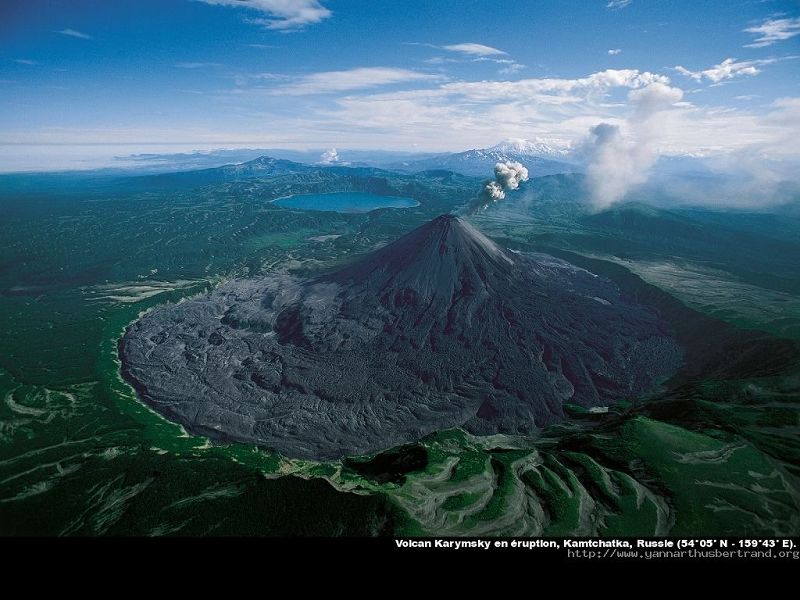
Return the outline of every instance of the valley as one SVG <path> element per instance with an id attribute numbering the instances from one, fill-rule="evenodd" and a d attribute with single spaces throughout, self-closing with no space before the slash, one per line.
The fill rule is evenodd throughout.
<path id="1" fill-rule="evenodd" d="M 257 178 L 175 186 L 158 192 L 127 180 L 87 189 L 77 197 L 4 191 L 0 280 L 3 327 L 0 380 L 0 521 L 8 534 L 117 534 L 177 535 L 211 533 L 288 534 L 616 535 L 684 533 L 782 535 L 797 532 L 798 458 L 794 438 L 797 420 L 797 349 L 791 340 L 794 329 L 778 327 L 798 317 L 790 300 L 758 323 L 768 334 L 738 333 L 751 325 L 727 309 L 711 287 L 699 285 L 683 305 L 678 290 L 634 267 L 657 260 L 696 261 L 701 250 L 711 254 L 719 284 L 743 286 L 755 303 L 779 293 L 794 299 L 800 278 L 783 253 L 752 253 L 749 241 L 726 245 L 718 240 L 736 239 L 742 224 L 717 225 L 706 249 L 703 236 L 640 235 L 641 224 L 595 221 L 581 208 L 576 176 L 535 177 L 508 200 L 468 219 L 511 250 L 548 253 L 610 279 L 623 291 L 653 304 L 678 329 L 677 336 L 698 368 L 682 370 L 659 391 L 610 403 L 606 413 L 565 405 L 567 420 L 528 435 L 474 435 L 460 428 L 437 431 L 387 453 L 328 461 L 290 458 L 253 444 L 213 441 L 187 431 L 147 408 L 121 377 L 116 344 L 126 328 L 146 310 L 214 290 L 228 280 L 272 274 L 307 277 L 342 268 L 470 199 L 481 181 L 444 173 L 386 175 L 380 185 L 360 169 L 335 168 Z M 420 206 L 352 214 L 281 209 L 268 202 L 288 191 L 374 189 L 379 185 L 417 200 Z M 689 213 L 647 212 L 656 232 L 678 226 L 701 232 L 708 222 Z M 782 230 L 750 229 L 752 243 L 795 248 L 790 220 Z M 232 514 L 262 514 L 258 530 Z M 716 362 L 711 348 L 723 348 L 738 361 Z M 635 205 L 621 209 L 637 217 L 641 211 Z"/>

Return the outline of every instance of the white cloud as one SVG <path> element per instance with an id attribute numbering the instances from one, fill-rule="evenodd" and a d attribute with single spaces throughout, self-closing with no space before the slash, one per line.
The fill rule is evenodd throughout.
<path id="1" fill-rule="evenodd" d="M 82 32 L 69 28 L 67 28 L 56 32 L 62 35 L 87 40 L 91 40 L 92 36 Z"/>
<path id="2" fill-rule="evenodd" d="M 693 71 L 685 68 L 679 65 L 674 67 L 676 71 L 698 82 L 705 78 L 713 83 L 718 83 L 725 80 L 744 75 L 751 76 L 757 75 L 761 72 L 759 67 L 777 62 L 778 59 L 768 59 L 744 61 L 738 61 L 734 58 L 727 58 L 721 63 L 704 70 L 698 71 Z"/>
<path id="3" fill-rule="evenodd" d="M 659 82 L 655 82 L 643 88 L 631 90 L 628 95 L 629 102 L 635 109 L 634 117 L 641 121 L 645 121 L 663 110 L 667 109 L 681 101 L 684 92 L 678 88 L 669 86 Z"/>
<path id="4" fill-rule="evenodd" d="M 767 120 L 769 124 L 784 129 L 788 138 L 796 138 L 800 131 L 800 97 L 785 97 L 775 100 L 772 104 L 773 111 L 769 113 Z"/>
<path id="5" fill-rule="evenodd" d="M 33 66 L 38 64 L 38 61 L 33 60 L 29 59 L 17 59 L 14 61 L 18 64 Z"/>
<path id="6" fill-rule="evenodd" d="M 438 85 L 430 88 L 377 93 L 367 92 L 338 97 L 286 97 L 293 108 L 293 117 L 264 104 L 265 96 L 208 96 L 223 112 L 234 111 L 243 117 L 235 123 L 210 121 L 205 127 L 161 127 L 132 123 L 124 130 L 73 128 L 8 129 L 0 133 L 0 144 L 52 144 L 119 143 L 135 144 L 156 142 L 188 145 L 188 149 L 202 147 L 321 148 L 379 148 L 388 150 L 449 151 L 488 147 L 507 137 L 558 139 L 559 148 L 573 146 L 585 138 L 587 130 L 602 122 L 619 127 L 624 140 L 629 140 L 630 103 L 595 102 L 588 94 L 577 98 L 576 102 L 544 104 L 539 97 L 505 99 L 490 103 L 476 103 L 465 97 L 448 94 Z M 786 162 L 800 159 L 800 97 L 781 99 L 768 108 L 755 104 L 735 108 L 711 106 L 670 107 L 657 118 L 659 137 L 655 144 L 658 154 L 720 156 L 749 152 Z"/>
<path id="7" fill-rule="evenodd" d="M 650 84 L 669 82 L 667 77 L 637 70 L 625 70 L 595 73 L 579 79 L 525 79 L 517 81 L 445 81 L 431 86 L 377 93 L 356 93 L 309 107 L 304 128 L 311 132 L 337 130 L 333 135 L 339 140 L 357 140 L 364 146 L 393 144 L 395 148 L 414 147 L 430 150 L 440 150 L 489 146 L 506 137 L 557 138 L 565 145 L 582 138 L 588 129 L 600 121 L 617 122 L 625 106 L 607 100 L 608 94 L 645 87 Z"/>
<path id="8" fill-rule="evenodd" d="M 501 66 L 497 72 L 501 75 L 512 75 L 525 68 L 524 64 L 519 63 L 508 56 L 508 52 L 489 46 L 476 43 L 464 43 L 440 46 L 434 44 L 414 42 L 406 42 L 405 45 L 422 46 L 452 52 L 460 55 L 460 57 L 442 56 L 433 57 L 425 60 L 425 64 L 440 65 L 453 63 L 474 62 L 490 62 Z"/>
<path id="9" fill-rule="evenodd" d="M 620 200 L 633 188 L 646 182 L 650 171 L 659 156 L 659 142 L 666 128 L 664 114 L 679 102 L 683 96 L 682 90 L 656 82 L 645 87 L 632 90 L 628 95 L 631 112 L 625 123 L 626 136 L 620 126 L 604 122 L 591 128 L 588 152 L 590 157 L 587 174 L 594 205 L 599 209 L 607 208 Z"/>
<path id="10" fill-rule="evenodd" d="M 610 9 L 621 9 L 626 7 L 632 3 L 632 0 L 611 0 L 607 3 L 606 7 Z"/>
<path id="11" fill-rule="evenodd" d="M 759 25 L 747 28 L 744 31 L 748 33 L 752 33 L 759 36 L 751 43 L 744 46 L 746 47 L 757 48 L 768 46 L 778 42 L 787 40 L 800 34 L 800 17 L 788 18 L 768 19 L 764 21 Z"/>
<path id="12" fill-rule="evenodd" d="M 262 13 L 265 17 L 253 19 L 254 23 L 262 25 L 270 29 L 286 31 L 300 29 L 308 25 L 318 23 L 330 17 L 332 13 L 317 0 L 198 0 L 207 4 L 240 8 L 245 8 Z"/>
<path id="13" fill-rule="evenodd" d="M 471 62 L 487 62 L 496 64 L 502 67 L 497 71 L 501 75 L 512 75 L 525 68 L 524 64 L 519 63 L 512 59 L 506 58 L 478 57 L 471 59 Z M 432 65 L 437 63 L 428 63 Z M 444 60 L 441 64 L 444 64 Z"/>
<path id="14" fill-rule="evenodd" d="M 512 75 L 524 69 L 525 65 L 518 63 L 514 61 L 509 61 L 506 63 L 500 63 L 506 65 L 497 72 L 502 75 Z"/>
<path id="15" fill-rule="evenodd" d="M 615 49 L 609 49 L 607 52 L 608 55 L 614 56 L 619 55 L 622 51 L 621 49 L 617 48 Z"/>
<path id="16" fill-rule="evenodd" d="M 158 130 L 142 120 L 141 129 L 133 120 L 128 131 L 45 130 L 12 129 L 1 132 L 3 140 L 17 143 L 150 142 L 182 141 L 197 146 L 204 144 L 258 147 L 349 148 L 378 148 L 398 150 L 447 151 L 487 147 L 509 137 L 558 139 L 561 146 L 574 146 L 585 138 L 587 130 L 602 122 L 619 128 L 623 144 L 631 143 L 632 113 L 663 107 L 670 93 L 626 94 L 657 83 L 669 85 L 669 78 L 657 73 L 628 69 L 603 71 L 576 78 L 532 78 L 492 81 L 465 81 L 441 78 L 423 72 L 386 68 L 374 70 L 369 68 L 302 75 L 266 73 L 238 76 L 236 88 L 206 94 L 210 113 L 223 115 L 197 127 L 175 125 Z M 721 155 L 755 148 L 776 157 L 800 157 L 800 99 L 789 97 L 770 107 L 761 102 L 735 102 L 727 106 L 702 105 L 700 94 L 693 105 L 676 101 L 651 121 L 659 134 L 650 147 L 660 154 L 684 154 Z"/>
<path id="17" fill-rule="evenodd" d="M 529 99 L 546 94 L 560 95 L 575 92 L 594 92 L 603 93 L 614 87 L 631 88 L 638 88 L 654 83 L 669 83 L 669 78 L 665 76 L 631 69 L 611 69 L 595 73 L 583 78 L 573 79 L 547 78 L 543 79 L 525 79 L 513 81 L 452 82 L 443 85 L 441 89 L 448 93 L 462 95 L 474 101 L 496 101 L 500 99 Z"/>
<path id="18" fill-rule="evenodd" d="M 219 63 L 203 62 L 179 62 L 175 64 L 175 68 L 190 69 L 200 69 L 220 66 Z"/>
<path id="19" fill-rule="evenodd" d="M 480 57 L 506 55 L 507 53 L 496 48 L 476 43 L 462 43 L 457 44 L 441 46 L 442 49 L 472 56 L 482 56 Z"/>
<path id="20" fill-rule="evenodd" d="M 452 63 L 456 63 L 463 62 L 458 59 L 438 56 L 423 60 L 423 62 L 427 64 L 434 65 L 442 65 Z"/>
<path id="21" fill-rule="evenodd" d="M 339 71 L 319 72 L 297 78 L 293 81 L 274 89 L 274 93 L 293 95 L 307 95 L 340 92 L 371 88 L 386 85 L 440 79 L 436 76 L 407 69 L 386 67 L 365 67 Z"/>

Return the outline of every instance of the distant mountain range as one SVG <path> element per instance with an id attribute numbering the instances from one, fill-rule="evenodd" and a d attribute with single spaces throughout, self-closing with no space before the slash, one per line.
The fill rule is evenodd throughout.
<path id="1" fill-rule="evenodd" d="M 186 187 L 195 187 L 233 181 L 240 181 L 249 179 L 273 177 L 296 173 L 305 173 L 317 170 L 320 168 L 283 159 L 278 159 L 267 156 L 262 156 L 255 159 L 240 163 L 194 170 L 170 172 L 151 175 L 137 176 L 124 179 L 126 186 L 131 184 L 166 189 Z"/>
<path id="2" fill-rule="evenodd" d="M 570 148 L 560 147 L 542 140 L 535 141 L 531 141 L 520 138 L 509 138 L 487 150 L 491 151 L 511 155 L 527 156 L 565 160 L 568 160 L 572 152 Z"/>
<path id="3" fill-rule="evenodd" d="M 521 140 L 509 140 L 487 149 L 476 149 L 458 153 L 442 154 L 409 161 L 396 162 L 379 166 L 355 162 L 351 163 L 326 165 L 304 163 L 267 156 L 262 156 L 246 162 L 202 169 L 141 176 L 133 178 L 140 184 L 162 187 L 173 187 L 196 186 L 258 178 L 272 177 L 296 173 L 304 174 L 318 172 L 367 176 L 386 176 L 390 171 L 414 174 L 428 171 L 447 171 L 469 177 L 491 177 L 496 163 L 506 161 L 517 161 L 527 167 L 532 177 L 581 171 L 579 165 L 568 161 L 567 152 L 540 143 Z M 549 157 L 561 157 L 565 160 L 559 160 Z"/>
<path id="4" fill-rule="evenodd" d="M 335 166 L 380 166 L 404 160 L 415 160 L 432 156 L 433 153 L 410 152 L 375 150 L 341 150 L 336 153 L 334 161 L 325 156 L 331 149 L 294 150 L 277 148 L 241 148 L 237 149 L 221 149 L 183 153 L 165 153 L 161 154 L 151 153 L 117 157 L 121 168 L 134 169 L 152 174 L 169 172 L 195 170 L 247 162 L 265 156 L 310 165 Z"/>
<path id="5" fill-rule="evenodd" d="M 578 162 L 571 154 L 570 150 L 543 140 L 531 141 L 519 138 L 510 138 L 492 147 L 451 153 L 415 153 L 375 150 L 354 150 L 344 149 L 336 152 L 334 161 L 323 160 L 323 150 L 247 149 L 221 150 L 187 153 L 165 154 L 142 154 L 119 158 L 131 168 L 150 174 L 198 170 L 250 163 L 268 157 L 307 165 L 332 166 L 374 167 L 411 172 L 430 170 L 450 170 L 463 175 L 474 176 L 489 176 L 496 162 L 511 160 L 522 162 L 534 176 L 576 171 Z"/>
<path id="6" fill-rule="evenodd" d="M 318 181 L 318 191 L 348 191 L 352 188 L 328 190 L 321 180 L 343 178 L 356 178 L 363 183 L 367 180 L 383 181 L 394 178 L 440 178 L 448 175 L 485 180 L 493 175 L 493 169 L 498 162 L 515 161 L 526 166 L 532 179 L 556 175 L 580 175 L 587 164 L 579 152 L 542 141 L 508 139 L 492 147 L 453 153 L 405 156 L 379 152 L 369 161 L 355 160 L 355 153 L 345 150 L 336 154 L 339 160 L 328 164 L 292 160 L 265 155 L 249 160 L 201 169 L 145 174 L 140 170 L 124 172 L 99 171 L 94 174 L 96 185 L 119 185 L 127 190 L 184 189 L 216 184 L 299 175 L 307 181 Z M 723 202 L 744 207 L 753 205 L 748 196 L 759 192 L 753 186 L 749 172 L 735 173 L 729 169 L 720 170 L 711 159 L 685 155 L 662 155 L 649 173 L 649 181 L 632 192 L 629 199 L 639 199 L 655 205 L 711 205 Z M 799 185 L 788 180 L 770 190 L 774 204 L 795 205 L 800 191 Z M 11 174 L 0 176 L 0 188 L 22 192 L 30 185 L 29 178 Z M 47 175 L 47 185 L 59 189 L 70 189 L 78 181 L 72 173 Z M 366 188 L 362 185 L 354 189 L 374 191 L 384 185 L 370 183 Z M 41 186 L 45 180 L 40 174 L 37 185 Z M 81 180 L 93 175 L 82 172 Z"/>
<path id="7" fill-rule="evenodd" d="M 203 184 L 259 177 L 269 177 L 289 173 L 317 171 L 322 168 L 334 168 L 379 169 L 412 173 L 427 171 L 451 171 L 457 174 L 472 177 L 490 177 L 496 162 L 517 161 L 527 167 L 532 177 L 581 171 L 582 160 L 568 148 L 541 140 L 531 141 L 518 138 L 510 138 L 490 147 L 447 153 L 404 152 L 377 150 L 340 150 L 335 154 L 336 160 L 322 160 L 331 151 L 311 150 L 259 149 L 223 149 L 185 153 L 141 154 L 119 157 L 119 166 L 76 172 L 81 181 L 88 178 L 109 179 L 129 176 L 161 184 Z M 67 185 L 72 176 L 72 172 L 44 173 L 39 174 L 53 176 L 55 185 Z M 17 174 L 0 174 L 0 181 L 13 184 Z"/>
<path id="8" fill-rule="evenodd" d="M 416 160 L 407 160 L 385 165 L 386 168 L 414 172 L 430 170 L 447 170 L 469 176 L 490 176 L 496 162 L 513 161 L 519 162 L 526 166 L 532 176 L 542 176 L 552 174 L 581 171 L 580 166 L 571 159 L 570 151 L 541 141 L 534 142 L 522 139 L 511 138 L 489 148 L 468 150 L 463 152 L 440 154 Z"/>

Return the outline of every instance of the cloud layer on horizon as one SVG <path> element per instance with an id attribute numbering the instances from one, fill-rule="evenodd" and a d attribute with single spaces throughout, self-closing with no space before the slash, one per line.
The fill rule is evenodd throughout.
<path id="1" fill-rule="evenodd" d="M 330 146 L 438 151 L 485 147 L 507 137 L 546 138 L 560 149 L 578 146 L 591 128 L 603 123 L 619 127 L 625 135 L 630 112 L 644 101 L 631 92 L 656 84 L 678 88 L 666 75 L 633 69 L 606 69 L 575 78 L 527 78 L 473 81 L 449 78 L 437 73 L 393 67 L 362 67 L 338 71 L 325 71 L 294 76 L 271 73 L 237 74 L 235 87 L 218 90 L 210 99 L 221 111 L 238 117 L 243 126 L 216 130 L 211 126 L 181 132 L 170 128 L 108 132 L 106 140 L 143 142 L 151 136 L 155 142 L 236 143 L 290 144 L 311 147 L 318 143 Z M 795 119 L 800 115 L 800 99 L 788 96 L 767 104 L 727 107 L 698 103 L 695 93 L 692 103 L 680 100 L 671 112 L 670 120 L 657 144 L 659 153 L 705 155 L 736 152 L 748 147 L 774 157 L 800 156 L 800 133 Z M 104 139 L 100 129 L 73 129 L 61 127 L 22 132 L 6 131 L 0 143 L 99 143 Z M 703 72 L 697 71 L 702 82 L 713 81 Z M 197 62 L 183 66 L 188 70 L 201 68 Z"/>

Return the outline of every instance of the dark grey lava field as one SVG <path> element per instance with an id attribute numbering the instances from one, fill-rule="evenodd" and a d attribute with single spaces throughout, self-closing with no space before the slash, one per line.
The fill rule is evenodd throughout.
<path id="1" fill-rule="evenodd" d="M 209 294 L 154 310 L 129 328 L 120 343 L 123 372 L 149 405 L 193 432 L 217 439 L 256 443 L 290 457 L 322 460 L 375 452 L 457 426 L 476 434 L 528 434 L 565 418 L 564 404 L 593 408 L 650 391 L 678 369 L 682 354 L 669 326 L 656 312 L 625 297 L 611 281 L 548 255 L 505 251 L 458 216 L 441 216 L 344 268 L 309 279 L 282 275 L 228 281 Z"/>

